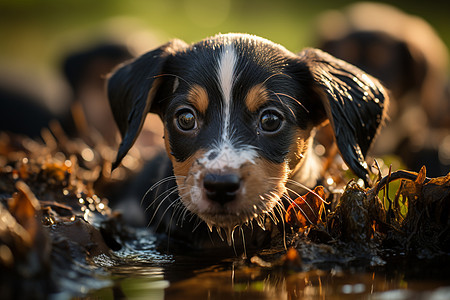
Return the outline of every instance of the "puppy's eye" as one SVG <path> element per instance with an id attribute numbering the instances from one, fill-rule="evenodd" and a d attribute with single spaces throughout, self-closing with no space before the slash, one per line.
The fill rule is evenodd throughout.
<path id="1" fill-rule="evenodd" d="M 197 122 L 195 114 L 192 110 L 185 108 L 179 111 L 176 116 L 176 124 L 179 129 L 183 131 L 189 131 L 195 129 L 197 126 Z"/>
<path id="2" fill-rule="evenodd" d="M 260 121 L 260 129 L 266 132 L 274 132 L 278 130 L 281 127 L 283 119 L 280 113 L 274 110 L 266 110 L 261 114 Z"/>

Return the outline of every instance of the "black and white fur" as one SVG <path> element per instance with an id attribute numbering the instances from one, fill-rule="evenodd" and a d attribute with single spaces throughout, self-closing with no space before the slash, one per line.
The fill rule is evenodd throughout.
<path id="1" fill-rule="evenodd" d="M 365 157 L 373 140 L 383 121 L 388 100 L 387 92 L 377 80 L 351 65 L 317 49 L 307 49 L 295 55 L 283 47 L 260 37 L 243 34 L 221 34 L 190 45 L 178 40 L 174 40 L 119 67 L 109 78 L 108 93 L 113 113 L 123 138 L 115 164 L 117 166 L 136 140 L 148 112 L 158 113 L 164 125 L 166 151 L 172 165 L 161 174 L 159 192 L 152 189 L 150 214 L 156 216 L 153 220 L 173 233 L 194 231 L 201 220 L 212 230 L 215 226 L 220 235 L 224 231 L 231 242 L 234 230 L 245 224 L 254 229 L 254 221 L 263 228 L 265 216 L 276 218 L 274 211 L 282 209 L 282 198 L 288 199 L 287 184 L 295 182 L 315 184 L 320 171 L 310 150 L 315 129 L 327 122 L 331 123 L 337 145 L 344 160 L 356 175 L 367 181 L 368 175 Z M 158 180 L 150 177 L 149 182 Z"/>

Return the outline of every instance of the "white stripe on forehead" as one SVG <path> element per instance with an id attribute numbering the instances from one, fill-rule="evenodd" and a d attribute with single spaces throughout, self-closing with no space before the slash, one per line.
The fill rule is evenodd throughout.
<path id="1" fill-rule="evenodd" d="M 227 44 L 223 49 L 221 54 L 220 54 L 217 74 L 218 78 L 219 88 L 221 89 L 223 100 L 223 114 L 224 118 L 223 123 L 224 124 L 223 128 L 222 137 L 223 141 L 229 140 L 230 112 L 232 97 L 232 92 L 234 81 L 235 71 L 235 67 L 237 59 L 236 53 L 234 48 L 232 44 Z"/>
<path id="2" fill-rule="evenodd" d="M 237 59 L 235 51 L 233 45 L 229 44 L 224 47 L 221 54 L 219 59 L 218 72 L 218 80 L 220 88 L 221 89 L 224 102 L 225 105 L 229 105 L 231 100 L 233 83 L 234 83 L 234 72 Z"/>
<path id="3" fill-rule="evenodd" d="M 230 119 L 233 86 L 235 82 L 235 71 L 237 60 L 237 54 L 233 44 L 226 44 L 219 55 L 217 71 L 217 82 L 222 95 L 222 133 L 220 139 L 214 142 L 211 148 L 199 161 L 207 170 L 220 171 L 226 169 L 239 169 L 239 167 L 246 163 L 254 164 L 257 153 L 253 147 L 241 144 L 237 149 L 233 143 L 232 138 L 233 130 Z"/>

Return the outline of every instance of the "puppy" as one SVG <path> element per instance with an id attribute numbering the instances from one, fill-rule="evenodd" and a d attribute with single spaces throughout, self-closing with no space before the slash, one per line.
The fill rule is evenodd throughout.
<path id="1" fill-rule="evenodd" d="M 277 221 L 274 211 L 281 209 L 283 197 L 288 198 L 286 184 L 298 182 L 315 184 L 320 171 L 310 150 L 315 129 L 327 122 L 331 123 L 339 150 L 344 160 L 356 175 L 368 181 L 368 174 L 365 156 L 384 118 L 388 97 L 386 91 L 378 81 L 355 67 L 316 49 L 307 49 L 295 55 L 281 46 L 262 38 L 244 34 L 221 34 L 190 45 L 178 40 L 174 40 L 116 69 L 108 80 L 108 95 L 114 116 L 123 138 L 113 167 L 117 166 L 136 140 L 146 116 L 150 112 L 158 114 L 163 122 L 165 147 L 173 170 L 172 177 L 165 168 L 152 163 L 153 173 L 160 173 L 160 193 L 151 190 L 153 201 L 150 210 L 157 214 L 157 223 L 162 222 L 167 230 L 178 233 L 185 237 L 194 231 L 199 223 L 188 216 L 195 216 L 211 229 L 216 226 L 218 234 L 225 232 L 230 244 L 235 230 L 245 224 L 255 230 L 254 221 L 263 228 L 266 215 Z"/>

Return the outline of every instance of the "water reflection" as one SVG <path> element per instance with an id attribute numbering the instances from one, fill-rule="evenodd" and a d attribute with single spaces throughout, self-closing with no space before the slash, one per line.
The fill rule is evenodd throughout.
<path id="1" fill-rule="evenodd" d="M 210 254 L 194 253 L 171 255 L 158 252 L 155 239 L 139 239 L 117 253 L 117 260 L 114 265 L 106 267 L 112 274 L 113 286 L 92 292 L 90 296 L 95 297 L 121 299 L 246 299 L 359 299 L 363 298 L 378 299 L 450 299 L 450 272 L 440 266 L 450 265 L 450 259 L 435 261 L 409 261 L 405 258 L 390 259 L 385 267 L 369 268 L 342 267 L 334 263 L 321 270 L 315 269 L 297 272 L 280 267 L 263 268 L 238 257 L 222 259 Z"/>
<path id="2" fill-rule="evenodd" d="M 318 270 L 288 274 L 280 272 L 272 272 L 250 267 L 241 267 L 237 268 L 232 264 L 219 264 L 205 270 L 194 272 L 194 276 L 178 281 L 169 282 L 163 278 L 167 273 L 171 273 L 170 266 L 164 270 L 158 269 L 146 270 L 147 276 L 136 272 L 133 277 L 129 277 L 116 281 L 116 288 L 121 288 L 121 294 L 130 299 L 149 297 L 149 299 L 231 299 L 239 298 L 248 299 L 357 299 L 363 298 L 390 299 L 395 295 L 394 299 L 427 299 L 429 295 L 450 296 L 450 287 L 441 286 L 442 282 L 424 281 L 420 282 L 408 282 L 399 278 L 389 279 L 381 272 L 362 272 L 340 271 L 334 269 L 327 271 Z M 94 295 L 104 295 L 106 290 L 95 293 Z"/>

